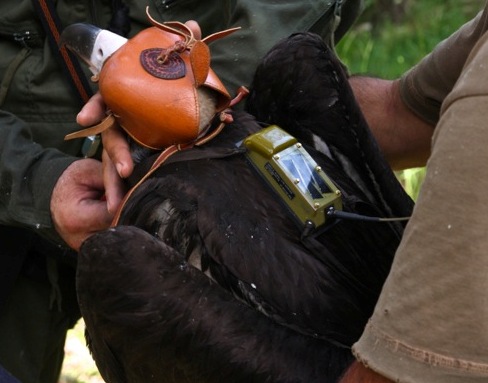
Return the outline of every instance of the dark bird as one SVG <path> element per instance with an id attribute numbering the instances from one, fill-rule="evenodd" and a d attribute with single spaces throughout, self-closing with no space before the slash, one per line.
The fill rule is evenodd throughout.
<path id="1" fill-rule="evenodd" d="M 383 158 L 354 98 L 344 68 L 329 47 L 317 35 L 303 33 L 293 35 L 276 45 L 263 59 L 257 70 L 245 111 L 231 113 L 234 120 L 209 142 L 175 153 L 133 192 L 124 207 L 117 226 L 93 236 L 84 243 L 79 254 L 77 284 L 80 307 L 86 324 L 88 344 L 103 378 L 109 382 L 336 382 L 353 359 L 350 348 L 360 335 L 375 305 L 403 232 L 404 222 L 352 219 L 348 217 L 404 217 L 410 215 L 413 205 Z M 302 167 L 293 158 L 288 166 L 313 173 L 303 193 L 309 197 L 321 181 L 316 179 L 315 168 L 328 175 L 336 189 L 328 190 L 340 198 L 340 205 L 320 211 L 324 222 L 318 224 L 297 218 L 296 212 L 258 172 L 243 141 L 271 124 L 276 124 L 300 142 L 319 167 Z M 137 183 L 151 166 L 158 153 L 138 163 L 131 184 Z M 287 188 L 285 180 L 281 179 L 281 188 Z"/>

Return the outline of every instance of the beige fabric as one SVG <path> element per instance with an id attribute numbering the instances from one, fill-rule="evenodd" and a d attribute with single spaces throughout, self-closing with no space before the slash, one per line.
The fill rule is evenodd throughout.
<path id="1" fill-rule="evenodd" d="M 390 273 L 375 311 L 362 337 L 354 347 L 356 356 L 373 369 L 395 381 L 422 383 L 455 383 L 488 382 L 488 110 L 488 32 L 477 42 L 458 81 L 442 106 L 441 117 L 434 134 L 432 155 L 428 162 L 426 179 L 421 191 L 413 216 L 408 225 Z"/>
<path id="2" fill-rule="evenodd" d="M 485 10 L 479 13 L 476 17 L 438 45 L 431 53 L 402 77 L 401 82 L 402 99 L 418 116 L 431 123 L 437 123 L 442 102 L 452 89 L 460 74 L 469 53 L 478 40 L 488 29 L 488 13 L 485 5 Z"/>

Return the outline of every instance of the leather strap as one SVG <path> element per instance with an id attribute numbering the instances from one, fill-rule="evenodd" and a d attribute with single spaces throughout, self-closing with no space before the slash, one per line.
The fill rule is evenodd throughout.
<path id="1" fill-rule="evenodd" d="M 117 226 L 123 209 L 125 207 L 126 203 L 136 189 L 147 179 L 152 175 L 154 171 L 158 169 L 170 156 L 179 151 L 188 148 L 192 147 L 193 145 L 186 146 L 184 147 L 180 145 L 172 145 L 164 150 L 158 157 L 148 172 L 127 192 L 122 201 L 111 223 L 111 227 Z"/>
<path id="2" fill-rule="evenodd" d="M 114 114 L 110 114 L 101 121 L 101 122 L 88 128 L 83 129 L 69 134 L 65 136 L 64 140 L 69 140 L 79 138 L 86 137 L 99 134 L 111 127 L 116 125 L 116 120 Z"/>
<path id="3" fill-rule="evenodd" d="M 195 146 L 199 146 L 203 145 L 220 133 L 224 127 L 232 121 L 232 117 L 228 111 L 222 111 L 219 116 L 220 123 L 212 132 L 202 137 L 193 143 L 172 145 L 162 151 L 160 155 L 156 159 L 146 174 L 126 193 L 112 221 L 111 227 L 117 226 L 122 212 L 128 200 L 139 186 L 145 181 L 174 154 L 191 148 Z"/>
<path id="4" fill-rule="evenodd" d="M 68 77 L 73 88 L 78 96 L 80 101 L 80 105 L 84 105 L 93 94 L 91 88 L 83 71 L 76 58 L 63 46 L 59 46 L 60 32 L 63 28 L 55 10 L 52 0 L 33 0 L 33 4 L 39 15 L 41 21 L 44 28 L 53 52 L 57 57 Z"/>
<path id="5" fill-rule="evenodd" d="M 145 181 L 170 157 L 177 152 L 192 148 L 195 144 L 196 145 L 202 144 L 197 141 L 197 142 L 184 145 L 172 145 L 162 151 L 160 155 L 158 156 L 149 170 L 126 194 L 119 207 L 112 221 L 111 227 L 117 226 L 123 209 L 125 207 L 126 203 L 131 196 L 138 187 Z M 216 135 L 222 130 L 226 123 L 225 121 L 222 121 L 216 129 L 217 133 L 212 134 L 212 139 Z M 206 136 L 202 138 L 202 143 L 209 141 Z"/>

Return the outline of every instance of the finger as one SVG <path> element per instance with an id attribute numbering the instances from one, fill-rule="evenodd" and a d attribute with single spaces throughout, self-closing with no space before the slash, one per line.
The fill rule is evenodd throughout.
<path id="1" fill-rule="evenodd" d="M 103 101 L 101 94 L 98 92 L 93 96 L 91 97 L 89 101 L 85 104 L 77 116 L 77 123 L 83 126 L 91 126 L 101 121 L 105 116 L 106 105 Z"/>
<path id="2" fill-rule="evenodd" d="M 118 173 L 114 164 L 111 160 L 107 152 L 105 150 L 102 152 L 103 174 L 103 178 L 105 189 L 105 194 L 108 212 L 112 215 L 115 214 L 126 192 L 124 184 Z"/>
<path id="3" fill-rule="evenodd" d="M 132 172 L 134 166 L 130 151 L 130 148 L 125 135 L 119 127 L 112 127 L 102 132 L 102 140 L 104 149 L 107 153 L 109 158 L 114 165 L 118 173 L 121 178 L 127 178 Z"/>
<path id="4" fill-rule="evenodd" d="M 112 221 L 113 217 L 107 210 L 107 206 L 105 202 L 100 200 L 86 200 L 80 204 L 80 208 L 83 210 L 83 214 L 78 214 L 79 224 L 79 230 L 65 233 L 63 237 L 68 245 L 75 250 L 78 251 L 83 242 L 92 235 L 109 227 Z"/>
<path id="5" fill-rule="evenodd" d="M 194 36 L 197 40 L 201 40 L 201 29 L 198 23 L 194 20 L 188 20 L 188 21 L 184 23 L 192 30 Z"/>
<path id="6" fill-rule="evenodd" d="M 114 216 L 108 210 L 106 201 L 100 199 L 96 200 L 91 199 L 87 199 L 80 202 L 79 206 L 82 211 L 78 213 L 78 220 L 77 224 L 79 227 L 79 231 L 73 231 L 72 235 L 78 235 L 81 237 L 85 237 L 94 233 L 109 228 Z"/>

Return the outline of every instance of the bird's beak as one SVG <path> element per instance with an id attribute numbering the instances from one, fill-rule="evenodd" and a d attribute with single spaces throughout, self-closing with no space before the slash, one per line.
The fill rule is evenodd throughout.
<path id="1" fill-rule="evenodd" d="M 127 39 L 110 31 L 102 29 L 90 24 L 78 23 L 66 27 L 61 34 L 59 44 L 61 46 L 65 46 L 87 64 L 94 75 L 98 75 L 105 61 L 117 50 L 127 42 Z"/>

